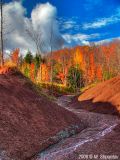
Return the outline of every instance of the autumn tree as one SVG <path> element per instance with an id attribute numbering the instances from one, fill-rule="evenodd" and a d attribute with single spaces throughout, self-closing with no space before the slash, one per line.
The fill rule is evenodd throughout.
<path id="1" fill-rule="evenodd" d="M 89 82 L 90 82 L 94 81 L 95 77 L 95 68 L 94 55 L 93 53 L 90 53 L 89 58 L 90 58 L 89 61 L 89 65 L 88 76 Z"/>
<path id="2" fill-rule="evenodd" d="M 51 58 L 50 62 L 51 64 L 50 77 L 50 81 L 53 86 L 53 35 L 54 37 L 53 32 L 53 22 L 51 22 L 50 31 L 49 43 L 50 47 L 50 52 Z"/>
<path id="3" fill-rule="evenodd" d="M 33 60 L 35 64 L 36 69 L 38 69 L 40 65 L 41 61 L 42 63 L 42 59 L 41 55 L 37 54 L 36 54 Z"/>
<path id="4" fill-rule="evenodd" d="M 83 87 L 84 85 L 83 74 L 82 70 L 80 70 L 75 67 L 70 67 L 69 70 L 68 75 L 67 79 L 68 77 L 68 83 L 70 87 L 71 88 L 75 91 L 73 92 L 77 92 L 77 89 Z"/>
<path id="5" fill-rule="evenodd" d="M 65 85 L 72 88 L 75 92 L 81 88 L 82 87 L 89 84 L 90 83 L 92 83 L 105 80 L 120 74 L 120 41 L 113 41 L 113 42 L 106 44 L 87 46 L 77 46 L 73 48 L 65 48 L 60 50 L 54 51 L 52 46 L 52 55 L 51 52 L 43 57 L 38 57 L 38 55 L 32 56 L 31 52 L 25 56 L 25 61 L 28 65 L 30 66 L 25 68 L 30 68 L 30 73 L 29 77 L 34 81 L 34 83 L 37 78 L 37 82 L 42 83 L 47 82 L 54 85 L 54 83 Z M 35 69 L 37 65 L 38 69 L 38 71 L 36 75 L 35 73 Z M 51 79 L 51 73 L 52 75 L 52 82 Z M 51 64 L 52 66 L 52 72 L 51 69 Z"/>
<path id="6" fill-rule="evenodd" d="M 61 79 L 64 85 L 66 86 L 67 85 L 67 81 L 68 69 L 70 66 L 69 62 L 70 64 L 70 54 L 69 49 L 65 49 L 63 54 L 62 52 L 60 58 L 62 68 Z"/>
<path id="7" fill-rule="evenodd" d="M 14 50 L 11 55 L 11 59 L 14 65 L 18 66 L 19 60 L 19 55 L 20 51 L 18 47 L 17 49 Z"/>
<path id="8" fill-rule="evenodd" d="M 35 79 L 35 65 L 36 64 L 32 63 L 30 65 L 30 78 L 34 83 Z"/>
<path id="9" fill-rule="evenodd" d="M 39 64 L 38 65 L 39 67 L 37 73 L 37 81 L 41 83 L 42 81 L 43 83 L 43 75 L 44 69 L 46 73 L 47 71 L 45 69 L 47 65 L 46 58 L 45 57 L 41 57 L 41 55 L 38 59 L 37 57 L 37 62 L 39 59 Z M 46 75 L 49 73 L 44 74 Z M 40 55 L 36 55 L 38 56 Z"/>
<path id="10" fill-rule="evenodd" d="M 31 52 L 29 51 L 28 51 L 24 59 L 26 63 L 31 64 L 33 61 L 33 56 Z"/>
<path id="11" fill-rule="evenodd" d="M 34 28 L 31 21 L 26 21 L 26 31 L 28 35 L 31 39 L 33 43 L 34 43 L 36 47 L 37 53 L 38 54 L 40 55 L 42 52 L 41 48 L 42 48 L 44 44 L 41 37 L 42 37 L 42 33 L 40 28 L 39 27 L 39 31 L 34 29 Z"/>
<path id="12" fill-rule="evenodd" d="M 102 69 L 101 65 L 98 65 L 96 70 L 96 74 L 97 80 L 102 81 L 103 80 L 103 76 Z"/>

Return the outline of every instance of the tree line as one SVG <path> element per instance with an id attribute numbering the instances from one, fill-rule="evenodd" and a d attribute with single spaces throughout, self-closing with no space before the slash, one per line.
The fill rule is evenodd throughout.
<path id="1" fill-rule="evenodd" d="M 37 83 L 53 85 L 54 84 L 62 85 L 74 89 L 72 90 L 76 90 L 92 83 L 101 82 L 99 81 L 104 81 L 120 74 L 120 41 L 118 40 L 114 40 L 114 41 L 106 44 L 86 46 L 77 46 L 73 48 L 67 48 L 50 53 L 48 53 L 43 56 L 39 54 L 33 55 L 29 50 L 24 57 L 20 57 L 20 51 L 19 49 L 15 49 L 11 54 L 11 58 L 6 59 L 6 63 L 10 63 L 16 65 L 26 77 L 29 77 L 33 82 Z"/>

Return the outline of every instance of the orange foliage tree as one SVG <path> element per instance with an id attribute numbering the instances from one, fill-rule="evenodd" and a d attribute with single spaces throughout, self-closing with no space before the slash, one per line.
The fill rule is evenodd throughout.
<path id="1" fill-rule="evenodd" d="M 101 65 L 98 65 L 96 71 L 96 76 L 99 81 L 102 81 L 103 80 L 103 76 L 102 69 Z"/>
<path id="2" fill-rule="evenodd" d="M 41 65 L 41 78 L 42 82 L 47 82 L 49 79 L 48 68 L 46 64 L 44 63 L 42 64 Z"/>
<path id="3" fill-rule="evenodd" d="M 34 83 L 35 79 L 35 65 L 36 64 L 32 63 L 30 65 L 30 78 Z"/>
<path id="4" fill-rule="evenodd" d="M 18 66 L 19 61 L 19 57 L 20 49 L 18 48 L 14 50 L 11 55 L 11 59 L 13 63 L 17 66 Z"/>
<path id="5" fill-rule="evenodd" d="M 52 61 L 53 59 L 52 69 L 54 73 L 52 73 L 54 77 L 53 78 L 54 82 L 57 83 L 61 83 L 65 85 L 67 85 L 68 76 L 68 72 L 71 67 L 74 67 L 78 69 L 78 70 L 82 70 L 84 81 L 85 84 L 92 83 L 96 81 L 96 80 L 100 81 L 111 78 L 111 75 L 114 76 L 120 73 L 120 41 L 114 41 L 114 42 L 106 44 L 96 45 L 98 46 L 93 45 L 89 46 L 77 46 L 73 48 L 67 48 L 52 52 Z M 50 82 L 51 72 L 51 64 L 50 62 L 51 58 L 51 54 L 47 54 L 45 57 L 46 61 L 45 63 L 41 63 L 37 76 L 40 81 L 38 82 Z M 17 65 L 18 59 L 18 54 L 19 50 L 15 49 L 14 53 L 12 56 L 13 63 L 14 61 Z M 30 73 L 32 80 L 36 77 L 33 78 L 34 68 L 34 64 L 31 64 L 30 69 Z M 105 78 L 106 76 L 107 74 L 107 78 Z"/>
<path id="6" fill-rule="evenodd" d="M 89 59 L 90 57 L 89 61 L 89 65 L 88 74 L 88 78 L 89 82 L 92 82 L 95 78 L 95 68 L 94 55 L 93 53 L 90 53 Z"/>

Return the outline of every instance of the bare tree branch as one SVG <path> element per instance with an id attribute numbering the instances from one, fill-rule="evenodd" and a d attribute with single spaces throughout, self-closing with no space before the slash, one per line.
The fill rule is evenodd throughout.
<path id="1" fill-rule="evenodd" d="M 0 0 L 0 17 L 1 15 L 0 19 L 1 21 L 0 28 L 1 26 L 0 37 L 0 42 L 1 40 L 0 46 L 1 44 L 0 49 L 0 53 L 1 51 L 0 58 L 1 62 L 0 63 L 2 67 L 4 63 L 3 52 L 4 48 L 3 37 L 3 0 Z"/>

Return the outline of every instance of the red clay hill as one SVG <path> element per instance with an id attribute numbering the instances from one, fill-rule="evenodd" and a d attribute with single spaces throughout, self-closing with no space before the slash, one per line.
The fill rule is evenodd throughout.
<path id="1" fill-rule="evenodd" d="M 29 159 L 37 153 L 44 149 L 50 145 L 60 140 L 64 135 L 61 135 L 62 131 L 66 130 L 74 129 L 78 130 L 78 125 L 80 125 L 79 131 L 85 127 L 81 123 L 80 119 L 75 116 L 74 114 L 52 102 L 44 96 L 37 93 L 32 85 L 27 78 L 25 78 L 22 74 L 17 71 L 14 71 L 10 69 L 6 68 L 1 71 L 0 78 L 0 159 L 2 155 L 5 160 L 7 159 L 6 156 L 7 156 L 13 159 L 20 160 L 24 160 Z"/>
<path id="2" fill-rule="evenodd" d="M 101 113 L 107 114 L 111 114 L 116 115 L 120 113 L 120 76 L 119 76 L 112 79 L 101 83 L 94 87 L 87 90 L 79 96 L 78 101 L 80 102 L 75 101 L 73 102 L 72 107 L 75 107 L 81 109 L 85 109 L 89 111 Z"/>

